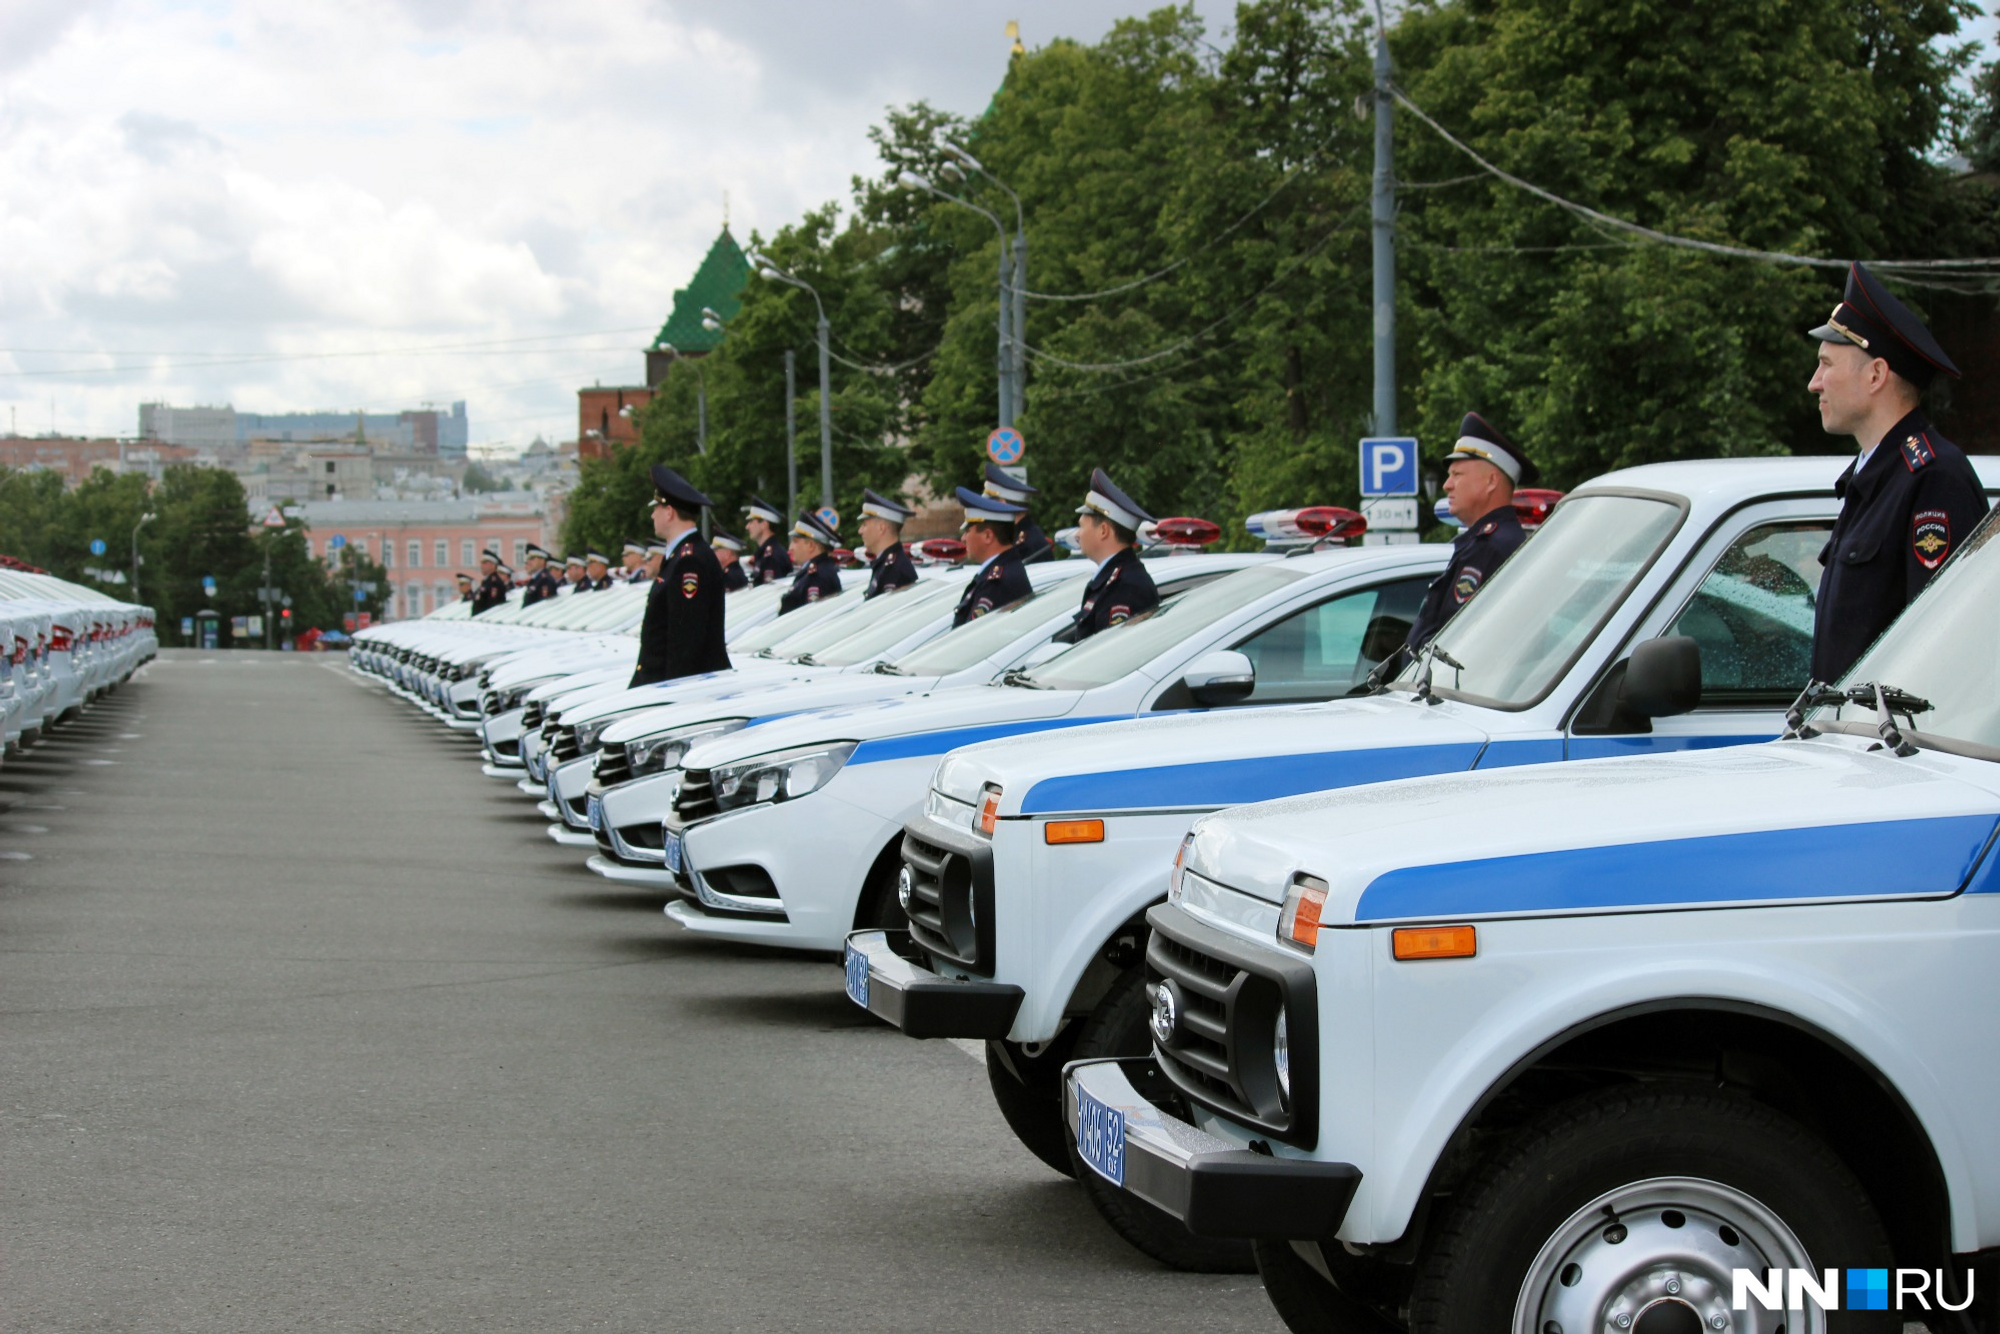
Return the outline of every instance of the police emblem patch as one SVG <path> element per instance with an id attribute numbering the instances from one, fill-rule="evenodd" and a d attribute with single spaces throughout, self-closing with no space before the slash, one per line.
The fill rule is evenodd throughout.
<path id="1" fill-rule="evenodd" d="M 684 597 L 691 599 L 697 595 L 699 584 L 699 576 L 698 572 L 691 571 L 684 574 L 681 579 L 681 590 Z"/>
<path id="2" fill-rule="evenodd" d="M 1475 593 L 1483 577 L 1480 571 L 1468 568 L 1461 571 L 1452 585 L 1452 593 L 1456 603 L 1463 604 Z"/>
<path id="3" fill-rule="evenodd" d="M 1131 612 L 1129 606 L 1115 605 L 1108 612 L 1109 624 L 1113 626 L 1120 625 L 1130 618 Z"/>
<path id="4" fill-rule="evenodd" d="M 1936 570 L 1950 553 L 1950 528 L 1948 513 L 1939 509 L 1915 512 L 1912 522 L 1912 550 L 1917 560 L 1926 570 Z"/>

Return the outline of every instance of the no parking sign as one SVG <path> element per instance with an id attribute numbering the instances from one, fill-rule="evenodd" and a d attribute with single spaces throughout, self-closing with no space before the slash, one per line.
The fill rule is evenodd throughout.
<path id="1" fill-rule="evenodd" d="M 1010 427 L 995 428 L 989 435 L 986 444 L 986 452 L 993 463 L 1005 467 L 1016 464 L 1023 458 L 1025 451 L 1025 441 L 1020 432 Z"/>

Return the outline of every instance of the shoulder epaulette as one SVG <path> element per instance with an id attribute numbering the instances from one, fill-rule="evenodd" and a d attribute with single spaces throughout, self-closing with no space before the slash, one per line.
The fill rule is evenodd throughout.
<path id="1" fill-rule="evenodd" d="M 1915 473 L 1935 461 L 1936 455 L 1931 445 L 1921 432 L 1908 437 L 1901 447 L 1906 467 L 1910 472 Z"/>

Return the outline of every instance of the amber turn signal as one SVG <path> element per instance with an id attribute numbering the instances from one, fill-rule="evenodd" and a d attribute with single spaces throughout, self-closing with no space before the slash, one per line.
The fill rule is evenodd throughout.
<path id="1" fill-rule="evenodd" d="M 1476 929 L 1470 925 L 1459 926 L 1399 928 L 1392 932 L 1392 956 L 1399 961 L 1472 957 L 1476 955 Z"/>
<path id="2" fill-rule="evenodd" d="M 1049 821 L 1044 827 L 1045 844 L 1050 845 L 1089 843 L 1099 843 L 1104 841 L 1104 821 L 1099 819 Z"/>

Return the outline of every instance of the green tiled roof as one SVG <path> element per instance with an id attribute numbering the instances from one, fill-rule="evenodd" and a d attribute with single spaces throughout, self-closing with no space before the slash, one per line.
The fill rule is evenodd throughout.
<path id="1" fill-rule="evenodd" d="M 724 334 L 703 328 L 703 307 L 711 308 L 726 322 L 740 310 L 740 295 L 749 277 L 751 266 L 726 225 L 707 253 L 687 287 L 675 291 L 672 312 L 653 343 L 654 349 L 668 343 L 683 353 L 711 352 L 721 341 Z"/>

